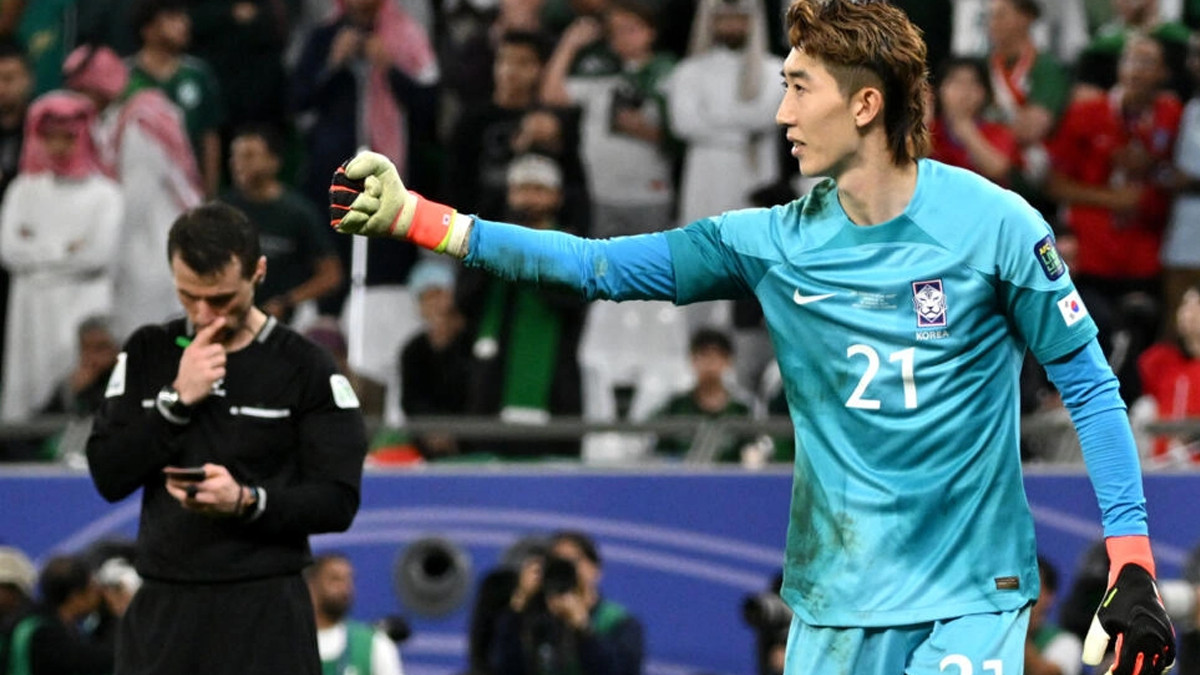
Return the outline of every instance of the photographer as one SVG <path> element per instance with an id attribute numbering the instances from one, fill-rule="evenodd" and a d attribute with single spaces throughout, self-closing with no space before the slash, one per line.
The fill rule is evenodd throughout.
<path id="1" fill-rule="evenodd" d="M 403 671 L 396 645 L 386 633 L 368 624 L 347 618 L 355 597 L 354 572 L 350 559 L 339 553 L 327 553 L 315 556 L 313 564 L 305 570 L 305 576 L 312 598 L 317 629 L 317 640 L 324 673 L 339 675 L 402 675 Z"/>
<path id="2" fill-rule="evenodd" d="M 1179 654 L 1179 675 L 1200 675 L 1200 544 L 1191 551 L 1184 565 L 1183 572 L 1184 580 L 1190 585 L 1195 596 L 1193 603 L 1193 615 L 1190 623 L 1178 622 Z"/>
<path id="3" fill-rule="evenodd" d="M 775 578 L 771 587 L 763 592 L 746 596 L 743 602 L 743 617 L 747 625 L 755 630 L 757 675 L 780 675 L 784 672 L 785 651 L 789 630 L 792 622 L 793 612 L 782 599 L 779 594 L 783 582 L 782 571 Z"/>
<path id="4" fill-rule="evenodd" d="M 597 548 L 589 536 L 577 532 L 560 532 L 550 537 L 550 554 L 544 558 L 530 557 L 523 565 L 509 607 L 497 620 L 489 662 L 494 675 L 640 675 L 644 649 L 642 625 L 624 607 L 601 597 L 598 588 L 601 566 Z"/>

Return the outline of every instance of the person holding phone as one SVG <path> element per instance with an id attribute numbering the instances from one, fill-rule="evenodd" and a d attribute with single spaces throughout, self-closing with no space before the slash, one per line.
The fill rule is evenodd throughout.
<path id="1" fill-rule="evenodd" d="M 183 213 L 172 226 L 168 239 L 168 256 L 176 293 L 187 316 L 164 324 L 143 326 L 128 339 L 109 382 L 86 449 L 92 478 L 102 497 L 115 503 L 142 487 L 142 507 L 137 546 L 137 571 L 145 580 L 123 617 L 117 645 L 116 674 L 159 672 L 169 663 L 184 663 L 197 672 L 320 674 L 312 605 L 301 572 L 310 560 L 309 534 L 347 530 L 359 506 L 362 466 L 368 444 L 356 394 L 328 354 L 254 305 L 254 291 L 267 272 L 256 229 L 238 209 L 215 201 Z"/>

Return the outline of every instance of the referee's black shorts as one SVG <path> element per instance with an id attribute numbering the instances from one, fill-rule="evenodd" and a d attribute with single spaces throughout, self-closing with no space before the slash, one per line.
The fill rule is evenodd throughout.
<path id="1" fill-rule="evenodd" d="M 313 608 L 307 587 L 300 574 L 240 582 L 204 584 L 159 582 L 147 579 L 135 595 L 121 623 L 118 633 L 115 675 L 158 675 L 179 673 L 189 675 L 320 675 L 321 667 L 317 647 Z"/>

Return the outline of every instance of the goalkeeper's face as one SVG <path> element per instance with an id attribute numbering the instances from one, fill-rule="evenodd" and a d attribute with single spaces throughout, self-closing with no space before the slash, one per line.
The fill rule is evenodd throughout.
<path id="1" fill-rule="evenodd" d="M 256 270 L 248 277 L 242 274 L 241 263 L 231 255 L 230 262 L 216 272 L 202 275 L 192 269 L 177 255 L 170 260 L 178 297 L 187 315 L 198 331 L 222 316 L 227 322 L 221 334 L 220 342 L 227 343 L 234 341 L 240 331 L 248 329 L 248 318 L 253 307 L 254 289 L 265 275 L 265 257 L 260 257 Z"/>
<path id="2" fill-rule="evenodd" d="M 786 136 L 791 145 L 791 155 L 797 159 L 802 174 L 811 177 L 832 177 L 836 179 L 846 170 L 857 164 L 863 137 L 859 127 L 865 111 L 861 91 L 847 97 L 836 79 L 823 62 L 799 49 L 792 49 L 784 63 L 783 76 L 784 93 L 776 115 L 776 122 L 785 129 Z"/>

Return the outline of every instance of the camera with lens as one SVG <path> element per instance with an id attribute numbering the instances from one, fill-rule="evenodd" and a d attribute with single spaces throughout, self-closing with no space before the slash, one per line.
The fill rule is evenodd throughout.
<path id="1" fill-rule="evenodd" d="M 546 557 L 543 569 L 542 586 L 543 593 L 547 598 L 559 596 L 576 590 L 578 586 L 578 578 L 575 562 L 551 555 Z"/>
<path id="2" fill-rule="evenodd" d="M 747 596 L 743 602 L 743 617 L 746 623 L 759 632 L 776 633 L 781 629 L 786 631 L 790 626 L 793 614 L 791 610 L 777 593 L 772 591 L 767 591 Z"/>

